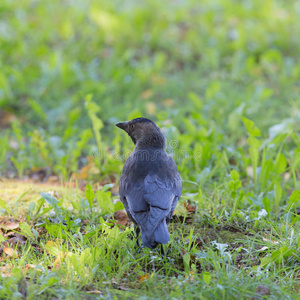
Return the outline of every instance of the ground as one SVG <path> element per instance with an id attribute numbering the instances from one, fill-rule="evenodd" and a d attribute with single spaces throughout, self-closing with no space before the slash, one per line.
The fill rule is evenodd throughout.
<path id="1" fill-rule="evenodd" d="M 1 274 L 0 299 L 218 299 L 298 299 L 300 291 L 300 227 L 300 145 L 299 56 L 300 8 L 297 0 L 236 1 L 222 0 L 150 1 L 55 0 L 49 1 L 22 0 L 0 2 L 0 205 L 1 245 L 0 262 Z M 171 242 L 164 246 L 166 255 L 162 257 L 158 251 L 143 249 L 139 252 L 132 234 L 133 229 L 119 200 L 118 185 L 123 164 L 134 147 L 129 137 L 116 127 L 115 123 L 142 116 L 153 119 L 161 129 L 167 140 L 166 150 L 176 161 L 182 181 L 183 192 L 170 227 Z"/>

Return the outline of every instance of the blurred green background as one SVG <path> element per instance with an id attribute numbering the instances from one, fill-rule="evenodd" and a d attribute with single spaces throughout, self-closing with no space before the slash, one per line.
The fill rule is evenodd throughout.
<path id="1" fill-rule="evenodd" d="M 286 156 L 292 159 L 299 142 L 300 98 L 300 67 L 299 62 L 300 1 L 259 0 L 230 1 L 226 0 L 188 1 L 159 1 L 153 0 L 107 1 L 57 0 L 47 1 L 25 0 L 15 1 L 3 0 L 0 4 L 0 142 L 0 175 L 8 177 L 23 177 L 41 171 L 67 179 L 75 172 L 88 165 L 92 178 L 97 178 L 118 175 L 121 170 L 123 157 L 115 157 L 124 150 L 132 149 L 131 141 L 114 126 L 115 122 L 141 116 L 151 118 L 161 126 L 169 141 L 178 140 L 177 150 L 200 151 L 201 160 L 181 157 L 177 160 L 183 177 L 199 183 L 205 174 L 212 179 L 217 175 L 222 178 L 222 170 L 230 160 L 245 173 L 250 158 L 244 157 L 247 133 L 242 120 L 244 116 L 252 120 L 261 129 L 263 139 L 268 141 L 279 133 L 293 132 Z M 81 172 L 78 178 L 89 178 L 90 174 Z"/>

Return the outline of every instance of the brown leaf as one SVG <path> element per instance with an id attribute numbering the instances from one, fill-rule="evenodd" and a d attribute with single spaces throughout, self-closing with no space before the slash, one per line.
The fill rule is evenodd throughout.
<path id="1" fill-rule="evenodd" d="M 16 258 L 18 257 L 18 253 L 16 249 L 15 251 L 13 248 L 4 247 L 6 248 L 3 248 L 3 252 L 9 256 L 14 257 L 12 258 Z"/>
<path id="2" fill-rule="evenodd" d="M 188 213 L 195 213 L 196 209 L 196 206 L 194 206 L 190 205 L 187 201 L 185 204 L 184 202 L 184 205 Z"/>
<path id="3" fill-rule="evenodd" d="M 186 275 L 185 279 L 189 282 L 191 283 L 195 281 L 195 272 L 191 270 L 188 275 Z"/>
<path id="4" fill-rule="evenodd" d="M 4 247 L 11 247 L 17 245 L 24 245 L 26 243 L 27 239 L 25 236 L 15 233 L 14 233 L 12 238 L 9 239 L 1 243 L 1 246 Z"/>
<path id="5" fill-rule="evenodd" d="M 25 271 L 28 271 L 30 269 L 35 269 L 36 267 L 36 265 L 32 264 L 26 264 L 25 267 Z M 35 270 L 42 272 L 43 274 L 43 270 L 39 268 L 38 268 Z"/>
<path id="6" fill-rule="evenodd" d="M 114 218 L 117 222 L 118 225 L 121 225 L 126 226 L 129 222 L 130 221 L 126 213 L 122 211 L 119 210 L 114 213 Z"/>
<path id="7" fill-rule="evenodd" d="M 0 227 L 4 228 L 6 230 L 14 230 L 18 228 L 19 228 L 19 222 L 9 222 L 5 224 L 0 224 Z"/>
<path id="8" fill-rule="evenodd" d="M 85 179 L 87 178 L 89 173 L 88 174 L 89 170 L 89 166 L 85 166 L 78 172 L 80 173 L 74 173 L 73 175 L 74 179 Z"/>
<path id="9" fill-rule="evenodd" d="M 148 280 L 149 278 L 148 274 L 146 274 L 138 278 L 138 280 L 140 283 Z"/>
<path id="10" fill-rule="evenodd" d="M 56 242 L 52 241 L 47 241 L 46 245 L 44 246 L 53 247 L 57 247 L 58 245 Z"/>

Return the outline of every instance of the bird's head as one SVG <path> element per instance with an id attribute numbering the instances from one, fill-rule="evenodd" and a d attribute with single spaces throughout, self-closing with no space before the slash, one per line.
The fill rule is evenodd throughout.
<path id="1" fill-rule="evenodd" d="M 116 126 L 122 129 L 127 132 L 136 146 L 143 147 L 152 147 L 165 148 L 165 138 L 158 126 L 151 120 L 146 118 L 137 118 L 130 121 L 121 122 L 116 124 Z"/>

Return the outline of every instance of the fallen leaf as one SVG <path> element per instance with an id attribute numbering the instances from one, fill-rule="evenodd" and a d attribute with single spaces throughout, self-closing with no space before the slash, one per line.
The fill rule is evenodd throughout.
<path id="1" fill-rule="evenodd" d="M 41 272 L 44 273 L 44 271 L 40 268 L 36 268 L 36 265 L 32 264 L 26 264 L 25 267 L 25 271 L 28 271 L 30 269 L 36 269 L 36 270 Z"/>
<path id="2" fill-rule="evenodd" d="M 149 278 L 148 274 L 146 274 L 138 278 L 138 280 L 140 283 L 148 280 Z"/>
<path id="3" fill-rule="evenodd" d="M 188 213 L 195 213 L 196 209 L 196 206 L 194 206 L 190 205 L 187 201 L 185 204 L 184 202 L 184 207 L 185 207 Z"/>
<path id="4" fill-rule="evenodd" d="M 194 271 L 191 270 L 189 273 L 189 274 L 186 275 L 185 279 L 187 279 L 187 281 L 192 282 L 190 283 L 194 282 L 195 278 L 195 274 Z"/>
<path id="5" fill-rule="evenodd" d="M 44 246 L 51 247 L 57 247 L 58 245 L 56 242 L 52 241 L 47 241 L 46 245 Z"/>
<path id="6" fill-rule="evenodd" d="M 19 228 L 19 222 L 11 222 L 4 224 L 0 224 L 0 227 L 4 228 L 6 230 L 14 230 L 18 228 Z"/>
<path id="7" fill-rule="evenodd" d="M 118 225 L 121 225 L 126 226 L 130 220 L 129 219 L 126 213 L 122 211 L 116 211 L 114 214 L 114 218 L 117 222 Z"/>
<path id="8" fill-rule="evenodd" d="M 18 253 L 16 249 L 15 251 L 13 248 L 4 247 L 6 248 L 3 248 L 3 252 L 9 256 L 14 257 L 12 258 L 16 258 L 18 257 Z"/>
<path id="9" fill-rule="evenodd" d="M 26 243 L 27 239 L 25 236 L 15 233 L 14 232 L 14 236 L 7 240 L 1 243 L 1 246 L 4 247 L 9 247 L 9 246 L 11 247 L 17 245 L 24 245 Z"/>

